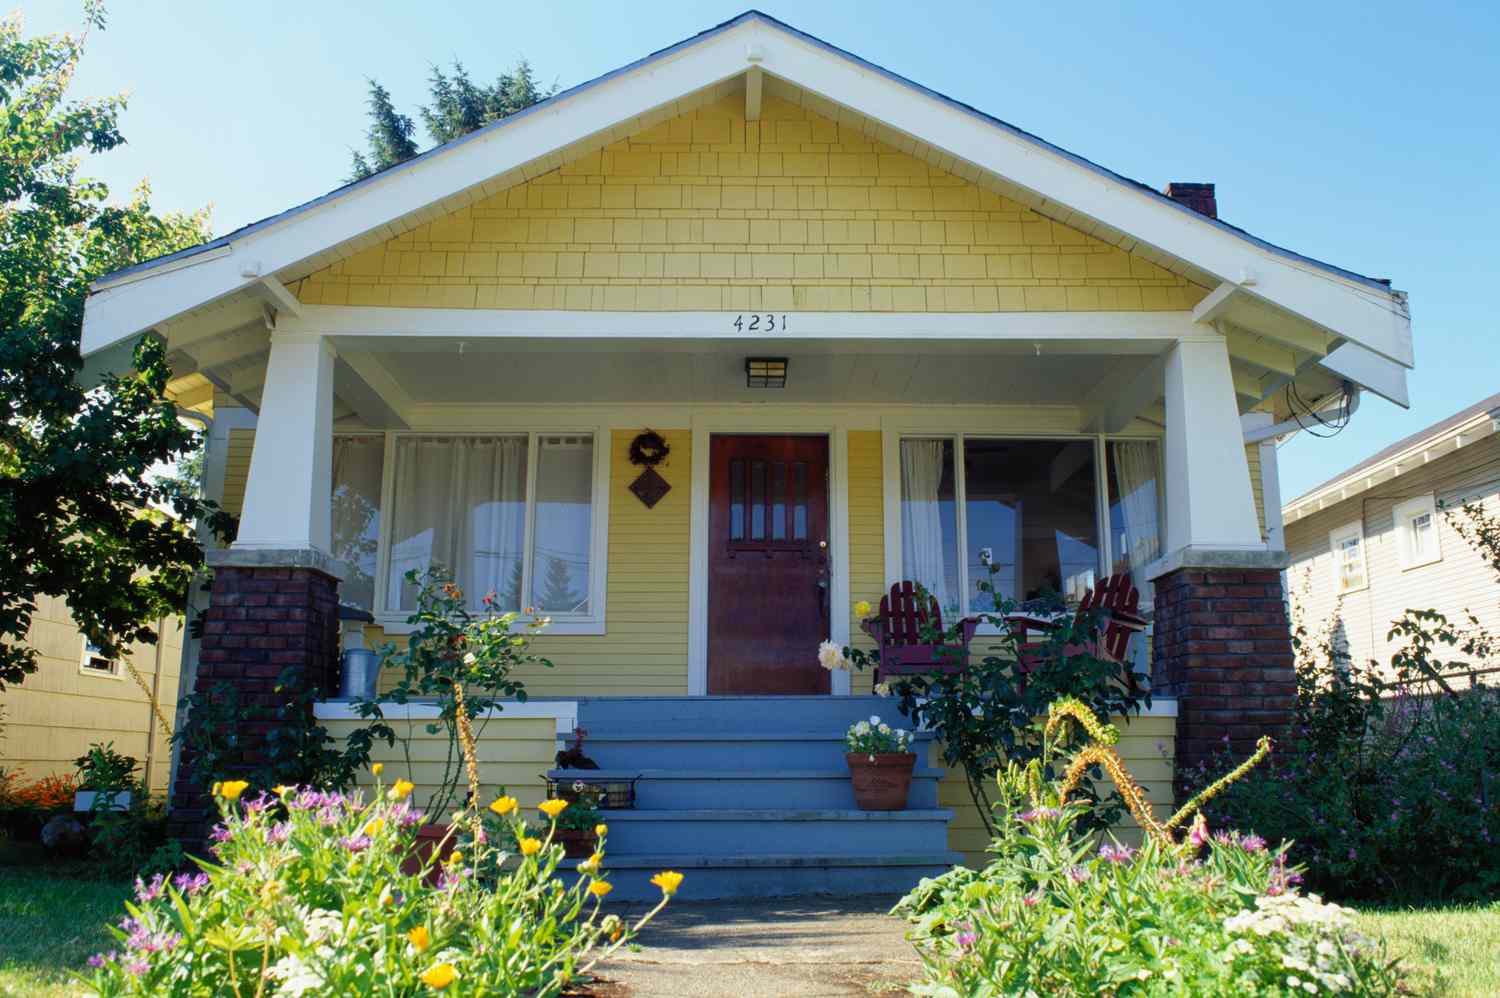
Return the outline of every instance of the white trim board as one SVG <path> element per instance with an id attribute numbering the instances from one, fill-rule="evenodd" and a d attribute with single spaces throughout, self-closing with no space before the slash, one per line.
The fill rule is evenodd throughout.
<path id="1" fill-rule="evenodd" d="M 701 414 L 692 419 L 689 597 L 688 695 L 707 696 L 708 675 L 709 525 L 710 448 L 713 435 L 750 434 L 826 435 L 829 439 L 830 619 L 830 639 L 841 646 L 849 644 L 849 615 L 848 426 L 840 421 L 760 410 L 725 415 Z M 831 695 L 848 695 L 852 685 L 849 673 L 835 669 L 831 678 Z M 809 648 L 810 658 L 817 649 Z"/>
<path id="2" fill-rule="evenodd" d="M 390 237 L 409 216 L 432 217 L 561 165 L 563 153 L 606 143 L 674 110 L 673 104 L 744 74 L 753 65 L 870 119 L 874 136 L 902 148 L 915 139 L 939 150 L 955 175 L 973 180 L 986 173 L 1023 189 L 1067 223 L 1087 231 L 1108 231 L 1134 248 L 1179 259 L 1217 280 L 1238 282 L 1251 295 L 1408 368 L 1413 363 L 1410 323 L 1404 297 L 1370 281 L 1271 246 L 1107 171 L 756 12 L 750 13 L 400 166 L 248 229 L 213 251 L 170 258 L 164 268 L 135 269 L 104 278 L 87 301 L 83 343 L 85 355 L 193 309 L 257 285 L 263 275 L 295 276 L 295 269 L 350 242 Z"/>

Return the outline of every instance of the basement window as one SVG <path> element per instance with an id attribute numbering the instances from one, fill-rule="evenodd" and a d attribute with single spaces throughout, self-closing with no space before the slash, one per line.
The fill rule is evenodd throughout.
<path id="1" fill-rule="evenodd" d="M 84 638 L 82 648 L 80 670 L 81 674 L 112 678 L 119 678 L 121 673 L 118 661 L 106 658 L 98 647 Z"/>

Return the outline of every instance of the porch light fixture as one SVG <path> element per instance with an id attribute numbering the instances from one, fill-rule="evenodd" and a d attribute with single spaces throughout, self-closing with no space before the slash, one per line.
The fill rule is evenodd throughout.
<path id="1" fill-rule="evenodd" d="M 746 382 L 748 388 L 779 389 L 786 387 L 788 358 L 750 357 L 745 360 Z"/>

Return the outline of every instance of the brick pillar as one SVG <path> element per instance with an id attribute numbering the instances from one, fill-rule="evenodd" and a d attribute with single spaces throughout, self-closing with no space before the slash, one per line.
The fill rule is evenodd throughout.
<path id="1" fill-rule="evenodd" d="M 1290 635 L 1279 571 L 1273 568 L 1203 568 L 1183 567 L 1154 578 L 1153 691 L 1178 700 L 1176 755 L 1179 772 L 1218 753 L 1226 735 L 1235 754 L 1248 755 L 1261 734 L 1279 735 L 1292 718 L 1296 686 Z"/>
<path id="2" fill-rule="evenodd" d="M 257 705 L 270 711 L 296 701 L 309 689 L 326 696 L 337 694 L 339 653 L 338 578 L 326 567 L 225 564 L 236 553 L 231 550 L 216 561 L 210 605 L 205 615 L 194 693 L 210 693 L 227 684 L 237 691 L 241 706 Z M 216 812 L 193 770 L 198 759 L 185 747 L 172 788 L 169 832 L 190 846 L 200 846 Z M 274 726 L 269 721 L 241 719 L 236 733 L 239 741 L 234 759 L 225 764 L 226 771 L 249 773 L 265 761 L 265 734 Z M 278 690 L 278 680 L 289 667 L 301 667 L 299 684 Z"/>

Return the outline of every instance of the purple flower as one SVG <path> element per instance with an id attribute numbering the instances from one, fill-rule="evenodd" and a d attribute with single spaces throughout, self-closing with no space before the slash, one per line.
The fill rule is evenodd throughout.
<path id="1" fill-rule="evenodd" d="M 243 808 L 248 813 L 257 813 L 266 810 L 276 798 L 271 797 L 263 790 L 257 798 L 243 801 Z"/>
<path id="2" fill-rule="evenodd" d="M 1133 858 L 1134 850 L 1127 846 L 1106 843 L 1102 845 L 1099 851 L 1100 858 L 1115 864 L 1128 863 Z"/>
<path id="3" fill-rule="evenodd" d="M 124 969 L 133 976 L 140 977 L 144 976 L 149 970 L 149 964 L 144 960 L 137 959 L 125 964 Z"/>
<path id="4" fill-rule="evenodd" d="M 1022 813 L 1018 816 L 1020 821 L 1029 823 L 1037 820 L 1057 818 L 1061 813 L 1058 809 L 1050 807 L 1039 807 Z"/>
<path id="5" fill-rule="evenodd" d="M 967 930 L 957 934 L 956 941 L 961 947 L 967 948 L 972 946 L 977 942 L 978 938 L 977 934 L 971 930 Z"/>
<path id="6" fill-rule="evenodd" d="M 1089 869 L 1082 866 L 1076 865 L 1068 868 L 1068 876 L 1076 883 L 1082 883 L 1090 879 L 1092 875 Z"/>
<path id="7" fill-rule="evenodd" d="M 1031 908 L 1037 905 L 1041 898 L 1040 894 L 1036 891 L 1032 891 L 1022 897 L 1021 902 L 1025 908 Z"/>
<path id="8" fill-rule="evenodd" d="M 399 826 L 405 828 L 424 823 L 425 819 L 423 813 L 415 809 L 408 802 L 404 801 L 394 807 L 390 813 L 392 818 Z"/>
<path id="9" fill-rule="evenodd" d="M 282 822 L 274 825 L 267 829 L 266 835 L 267 843 L 274 845 L 284 844 L 289 838 L 291 833 L 291 827 L 289 823 Z"/>
<path id="10" fill-rule="evenodd" d="M 88 966 L 97 969 L 101 968 L 107 963 L 113 962 L 117 959 L 118 955 L 117 951 L 111 951 L 108 953 L 97 953 L 89 957 L 87 961 Z"/>
<path id="11" fill-rule="evenodd" d="M 1188 839 L 1189 844 L 1196 849 L 1201 847 L 1209 840 L 1209 833 L 1206 821 L 1200 812 L 1193 822 Z"/>
<path id="12" fill-rule="evenodd" d="M 1239 844 L 1246 852 L 1256 852 L 1263 851 L 1266 847 L 1266 840 L 1258 835 L 1250 834 L 1241 838 Z"/>
<path id="13" fill-rule="evenodd" d="M 162 874 L 157 874 L 152 879 L 148 886 L 138 877 L 135 881 L 135 891 L 138 901 L 143 904 L 153 901 L 161 896 L 166 877 Z"/>
<path id="14" fill-rule="evenodd" d="M 180 893 L 191 895 L 208 886 L 210 878 L 203 871 L 195 874 L 181 873 L 173 877 L 173 883 Z"/>
<path id="15" fill-rule="evenodd" d="M 210 838 L 213 842 L 220 843 L 228 841 L 231 837 L 231 833 L 228 827 L 221 823 L 215 825 L 210 834 Z"/>
<path id="16" fill-rule="evenodd" d="M 368 848 L 371 844 L 371 840 L 368 836 L 362 835 L 341 837 L 338 841 L 341 846 L 351 853 L 358 853 Z"/>

